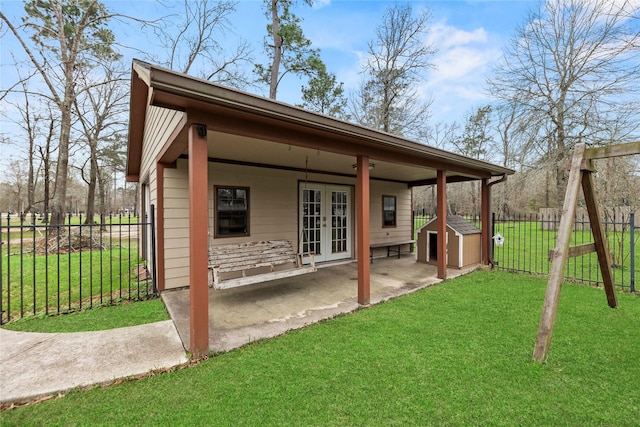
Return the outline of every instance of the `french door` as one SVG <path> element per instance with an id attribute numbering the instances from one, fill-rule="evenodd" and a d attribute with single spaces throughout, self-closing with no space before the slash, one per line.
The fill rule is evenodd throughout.
<path id="1" fill-rule="evenodd" d="M 300 183 L 300 206 L 299 210 L 300 238 L 300 251 L 304 254 L 311 252 L 315 252 L 315 261 L 320 262 L 351 258 L 352 254 L 352 240 L 351 187 L 345 186 L 310 183 Z M 306 263 L 309 257 L 304 257 Z"/>

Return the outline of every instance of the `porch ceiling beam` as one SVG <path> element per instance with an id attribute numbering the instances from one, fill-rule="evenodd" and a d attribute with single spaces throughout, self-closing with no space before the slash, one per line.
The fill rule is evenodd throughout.
<path id="1" fill-rule="evenodd" d="M 286 123 L 269 118 L 258 116 L 247 117 L 237 113 L 210 106 L 206 111 L 201 109 L 190 109 L 186 110 L 188 118 L 187 126 L 192 123 L 205 123 L 210 130 L 279 143 L 324 151 L 355 157 L 365 151 L 370 159 L 376 159 L 401 164 L 423 167 L 431 169 L 442 169 L 462 175 L 474 176 L 478 178 L 491 177 L 492 173 L 489 167 L 485 170 L 477 169 L 465 164 L 454 162 L 438 153 L 428 155 L 418 150 L 409 150 L 399 147 L 385 146 L 374 140 L 367 139 L 361 136 L 348 136 L 341 134 L 334 134 L 298 124 Z M 167 157 L 166 161 L 175 160 L 172 156 L 176 156 L 185 151 L 186 146 L 183 140 L 186 136 L 186 132 L 181 132 L 176 135 L 175 143 L 179 144 L 171 151 L 167 151 Z M 250 120 L 251 126 L 246 125 Z"/>
<path id="2" fill-rule="evenodd" d="M 208 157 L 208 162 L 213 163 L 217 163 L 261 168 L 299 172 L 313 174 L 337 176 L 352 178 L 356 178 L 357 174 L 351 174 L 314 169 L 309 169 L 297 167 L 276 165 L 261 163 L 229 159 Z M 377 177 L 370 177 L 370 180 L 374 180 L 387 182 L 391 182 L 408 185 L 407 181 L 401 180 Z M 188 155 L 183 154 L 178 157 L 181 159 L 188 159 Z"/>
<path id="3" fill-rule="evenodd" d="M 158 154 L 158 162 L 166 165 L 174 163 L 179 156 L 187 150 L 190 136 L 190 129 L 194 124 L 191 120 L 190 122 L 188 115 L 184 115 L 180 122 L 168 139 Z"/>
<path id="4" fill-rule="evenodd" d="M 463 182 L 472 181 L 480 179 L 484 179 L 489 178 L 489 176 L 473 177 L 464 176 L 460 175 L 453 175 L 451 176 L 446 176 L 446 182 L 449 183 Z M 409 187 L 423 186 L 430 185 L 437 185 L 437 178 L 431 178 L 422 180 L 412 181 L 408 183 Z"/>

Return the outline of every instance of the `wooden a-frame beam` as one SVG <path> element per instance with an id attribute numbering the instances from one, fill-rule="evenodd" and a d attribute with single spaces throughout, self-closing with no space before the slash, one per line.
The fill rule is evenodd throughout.
<path id="1" fill-rule="evenodd" d="M 556 316 L 561 285 L 566 265 L 569 246 L 575 215 L 581 180 L 581 164 L 584 156 L 585 144 L 579 144 L 576 148 L 573 155 L 566 193 L 557 236 L 556 247 L 554 251 L 552 266 L 549 277 L 533 356 L 535 360 L 542 361 L 546 358 L 551 339 Z"/>
<path id="2" fill-rule="evenodd" d="M 608 303 L 611 308 L 617 307 L 617 298 L 614 287 L 613 273 L 611 265 L 610 255 L 608 250 L 606 237 L 602 225 L 602 221 L 595 194 L 595 186 L 593 180 L 592 172 L 588 171 L 582 171 L 582 184 L 585 201 L 590 222 L 596 250 Z"/>
<path id="3" fill-rule="evenodd" d="M 640 154 L 640 142 L 634 142 L 630 143 L 591 148 L 585 149 L 584 158 L 585 160 L 592 159 L 598 159 L 631 155 Z"/>
<path id="4" fill-rule="evenodd" d="M 552 263 L 533 356 L 536 361 L 545 361 L 550 344 L 557 311 L 560 290 L 566 264 L 567 258 L 590 252 L 594 246 L 597 254 L 609 307 L 617 308 L 617 298 L 614 287 L 613 275 L 607 243 L 595 194 L 595 186 L 593 180 L 593 173 L 594 169 L 590 159 L 629 155 L 640 154 L 640 143 L 632 143 L 618 146 L 602 147 L 587 150 L 584 144 L 577 144 L 574 151 L 557 238 L 556 248 L 549 253 Z M 594 243 L 573 248 L 569 246 L 580 187 L 582 188 L 589 217 Z"/>

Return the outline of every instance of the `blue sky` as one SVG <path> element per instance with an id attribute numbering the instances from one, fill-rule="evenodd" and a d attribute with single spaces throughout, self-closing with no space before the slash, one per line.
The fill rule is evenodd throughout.
<path id="1" fill-rule="evenodd" d="M 430 31 L 427 42 L 433 43 L 438 50 L 432 61 L 436 68 L 425 73 L 425 82 L 417 88 L 425 99 L 432 98 L 433 122 L 461 121 L 474 109 L 491 101 L 484 93 L 484 81 L 489 74 L 491 65 L 499 58 L 504 44 L 510 39 L 516 26 L 525 22 L 528 10 L 536 3 L 524 1 L 416 1 L 408 2 L 416 9 L 429 8 L 431 12 Z M 335 73 L 348 92 L 356 89 L 359 85 L 361 62 L 366 56 L 367 42 L 373 39 L 375 27 L 380 23 L 384 10 L 395 2 L 363 0 L 316 0 L 314 7 L 310 8 L 300 1 L 294 12 L 302 19 L 304 33 L 320 51 L 329 71 Z M 266 23 L 262 0 L 239 0 L 236 13 L 231 16 L 231 24 L 236 34 L 251 43 L 256 62 L 265 62 L 262 45 Z M 161 14 L 157 2 L 150 0 L 130 0 L 126 1 L 104 1 L 110 9 L 143 19 L 156 17 Z M 155 49 L 153 37 L 147 37 L 132 27 L 113 27 L 119 41 L 148 52 Z M 2 86 L 6 87 L 12 79 L 11 59 L 7 54 L 8 49 L 17 49 L 12 35 L 2 34 Z M 301 81 L 286 76 L 277 96 L 279 100 L 294 104 L 299 102 Z M 22 13 L 22 1 L 0 0 L 0 7 L 7 16 L 18 18 Z M 140 52 L 122 52 L 129 58 L 142 56 Z M 180 2 L 167 1 L 166 4 L 175 4 L 177 13 L 181 10 Z M 261 89 L 251 89 L 257 93 Z M 267 94 L 266 88 L 261 94 Z"/>

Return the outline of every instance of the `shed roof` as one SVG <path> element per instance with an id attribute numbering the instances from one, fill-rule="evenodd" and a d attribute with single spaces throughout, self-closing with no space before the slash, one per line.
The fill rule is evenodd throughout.
<path id="1" fill-rule="evenodd" d="M 459 234 L 464 235 L 476 234 L 480 234 L 482 231 L 473 224 L 466 220 L 460 215 L 447 215 L 447 226 L 449 227 Z M 421 229 L 433 223 L 437 220 L 436 216 L 427 223 L 421 227 Z"/>
<path id="2" fill-rule="evenodd" d="M 186 115 L 181 127 L 175 132 L 158 161 L 168 165 L 185 153 L 187 146 L 187 129 L 194 124 L 204 124 L 210 132 L 210 157 L 218 161 L 251 164 L 265 164 L 286 168 L 300 167 L 306 156 L 314 160 L 315 168 L 323 172 L 346 175 L 353 174 L 353 158 L 360 155 L 369 156 L 376 166 L 371 172 L 372 179 L 386 179 L 406 183 L 410 186 L 435 184 L 436 170 L 446 170 L 447 182 L 483 179 L 514 173 L 511 169 L 446 151 L 404 138 L 326 116 L 283 103 L 223 86 L 134 59 L 131 80 L 131 99 L 127 167 L 127 179 L 134 181 L 139 179 L 146 117 L 148 108 L 157 107 L 182 111 Z"/>

